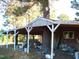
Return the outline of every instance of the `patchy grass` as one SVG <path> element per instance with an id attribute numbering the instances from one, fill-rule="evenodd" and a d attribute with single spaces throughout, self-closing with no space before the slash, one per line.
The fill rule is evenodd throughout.
<path id="1" fill-rule="evenodd" d="M 0 55 L 0 59 L 11 59 L 11 57 L 4 55 Z"/>
<path id="2" fill-rule="evenodd" d="M 36 53 L 37 52 L 31 51 L 29 54 L 27 54 L 21 51 L 17 51 L 18 50 L 14 51 L 14 49 L 9 47 L 8 49 L 7 48 L 0 48 L 0 59 L 42 59 L 42 57 L 45 57 L 41 55 L 40 53 L 39 54 Z M 64 51 L 58 50 L 55 52 L 56 54 L 55 54 L 56 56 L 54 56 L 54 59 L 75 59 L 71 55 L 69 55 L 62 51 Z M 44 59 L 44 58 L 43 59 Z"/>
<path id="3" fill-rule="evenodd" d="M 27 54 L 21 51 L 16 51 L 18 50 L 15 51 L 11 48 L 6 49 L 8 48 L 0 48 L 0 59 L 27 59 L 25 58 L 30 59 L 40 59 L 35 52 L 30 52 L 32 53 Z"/>
<path id="4" fill-rule="evenodd" d="M 11 48 L 6 49 L 8 48 L 0 48 L 0 59 L 18 59 L 22 56 L 26 55 L 27 57 L 27 54 L 19 51 L 15 51 Z"/>

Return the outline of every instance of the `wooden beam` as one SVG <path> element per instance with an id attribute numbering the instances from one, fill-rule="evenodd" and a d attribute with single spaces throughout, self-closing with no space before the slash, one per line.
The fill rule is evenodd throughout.
<path id="1" fill-rule="evenodd" d="M 26 27 L 24 28 L 28 31 L 26 32 L 30 32 L 32 29 L 32 27 Z"/>
<path id="2" fill-rule="evenodd" d="M 57 25 L 54 29 L 54 32 L 60 25 L 60 23 L 58 24 Z"/>
<path id="3" fill-rule="evenodd" d="M 29 53 L 30 45 L 29 47 L 29 43 L 30 35 L 29 37 L 30 33 L 31 29 L 32 31 L 32 27 L 26 27 L 28 37 L 27 42 L 27 55 Z"/>
<path id="4" fill-rule="evenodd" d="M 48 25 L 47 24 L 48 29 L 52 32 L 52 30 L 50 26 Z"/>

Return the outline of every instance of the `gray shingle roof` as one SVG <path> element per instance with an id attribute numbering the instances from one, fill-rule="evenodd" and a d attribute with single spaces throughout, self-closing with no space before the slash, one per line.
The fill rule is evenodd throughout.
<path id="1" fill-rule="evenodd" d="M 73 25 L 71 24 L 75 25 L 79 25 L 79 21 L 74 20 L 70 21 L 72 20 L 65 21 L 57 20 L 52 22 L 54 23 L 52 24 L 58 24 L 60 21 L 60 24 L 66 24 Z"/>
<path id="2" fill-rule="evenodd" d="M 69 20 L 65 21 L 61 20 L 52 20 L 41 17 L 36 18 L 34 21 L 33 21 L 28 24 L 27 26 L 37 27 L 38 26 L 44 26 L 48 25 L 59 24 L 59 23 L 63 25 L 63 24 L 68 25 L 79 25 L 79 21 L 73 20 Z"/>

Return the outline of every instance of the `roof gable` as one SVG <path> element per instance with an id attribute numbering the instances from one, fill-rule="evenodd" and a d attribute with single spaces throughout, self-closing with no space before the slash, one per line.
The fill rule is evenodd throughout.
<path id="1" fill-rule="evenodd" d="M 53 23 L 53 21 L 42 17 L 37 17 L 39 18 L 35 18 L 37 19 L 28 24 L 28 26 L 37 27 L 37 26 L 41 26 L 52 25 Z"/>

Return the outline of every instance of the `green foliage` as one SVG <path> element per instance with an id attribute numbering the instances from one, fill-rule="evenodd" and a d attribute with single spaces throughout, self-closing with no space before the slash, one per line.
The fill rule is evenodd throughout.
<path id="1" fill-rule="evenodd" d="M 75 18 L 76 21 L 79 21 L 79 18 Z"/>
<path id="2" fill-rule="evenodd" d="M 17 3 L 13 3 L 11 2 L 8 7 L 6 13 L 8 15 L 14 14 L 17 15 L 23 15 L 26 11 L 27 13 L 27 9 L 30 9 L 34 4 L 38 4 L 40 3 L 41 5 L 41 10 L 39 11 L 44 11 L 47 6 L 48 8 L 48 3 L 49 5 L 48 0 L 17 0 L 21 2 L 24 1 L 22 2 L 27 3 L 27 1 L 29 5 L 27 5 L 23 7 L 22 7 L 18 5 L 17 6 L 18 2 Z M 30 6 L 30 2 L 31 2 L 35 3 L 31 5 Z M 22 4 L 20 3 L 19 3 L 20 5 Z"/>
<path id="3" fill-rule="evenodd" d="M 29 7 L 18 7 L 15 9 L 14 10 L 13 14 L 15 14 L 17 16 L 23 15 L 25 12 L 26 14 L 26 12 L 28 8 Z"/>
<path id="4" fill-rule="evenodd" d="M 56 13 L 54 9 L 52 11 L 51 9 L 50 18 L 51 19 L 53 19 L 53 21 L 56 17 Z"/>
<path id="5" fill-rule="evenodd" d="M 21 34 L 18 35 L 18 40 L 19 42 L 23 42 L 25 38 L 25 36 Z"/>
<path id="6" fill-rule="evenodd" d="M 2 37 L 4 30 L 0 30 L 0 39 Z"/>
<path id="7" fill-rule="evenodd" d="M 46 12 L 45 8 L 48 7 L 48 5 L 49 3 L 48 3 L 48 0 L 15 0 L 15 2 L 10 2 L 6 11 L 6 15 L 8 15 L 10 18 L 8 19 L 11 25 L 12 24 L 13 26 L 15 26 L 15 22 L 17 27 L 20 28 L 21 26 L 19 26 L 20 25 L 25 22 L 23 22 L 24 19 L 26 19 L 26 22 L 27 20 L 31 21 L 33 19 L 37 18 L 37 16 L 41 15 L 40 16 Z M 17 17 L 21 17 L 21 16 L 24 16 L 24 19 L 21 20 L 21 18 L 20 18 L 20 20 Z M 12 15 L 15 16 L 12 18 L 10 16 L 12 16 Z M 24 5 L 22 6 L 22 3 L 24 3 Z M 13 21 L 15 19 L 16 22 Z M 27 1 L 29 2 L 27 3 Z M 45 12 L 44 11 L 45 11 Z M 17 25 L 18 25 L 18 26 Z"/>
<path id="8" fill-rule="evenodd" d="M 25 2 L 30 2 L 32 0 L 20 0 L 18 1 Z"/>
<path id="9" fill-rule="evenodd" d="M 2 35 L 4 34 L 0 35 L 0 40 L 2 41 L 4 36 Z"/>
<path id="10" fill-rule="evenodd" d="M 79 12 L 76 12 L 76 16 L 79 16 Z"/>
<path id="11" fill-rule="evenodd" d="M 75 10 L 79 10 L 79 2 L 76 1 L 76 0 L 72 0 L 74 1 L 71 1 L 71 5 L 72 3 L 71 8 L 77 9 Z"/>
<path id="12" fill-rule="evenodd" d="M 65 14 L 61 14 L 58 18 L 61 20 L 65 20 L 63 21 L 68 20 L 69 20 L 69 16 Z"/>
<path id="13" fill-rule="evenodd" d="M 3 33 L 4 31 L 5 30 L 0 30 L 0 33 Z"/>

